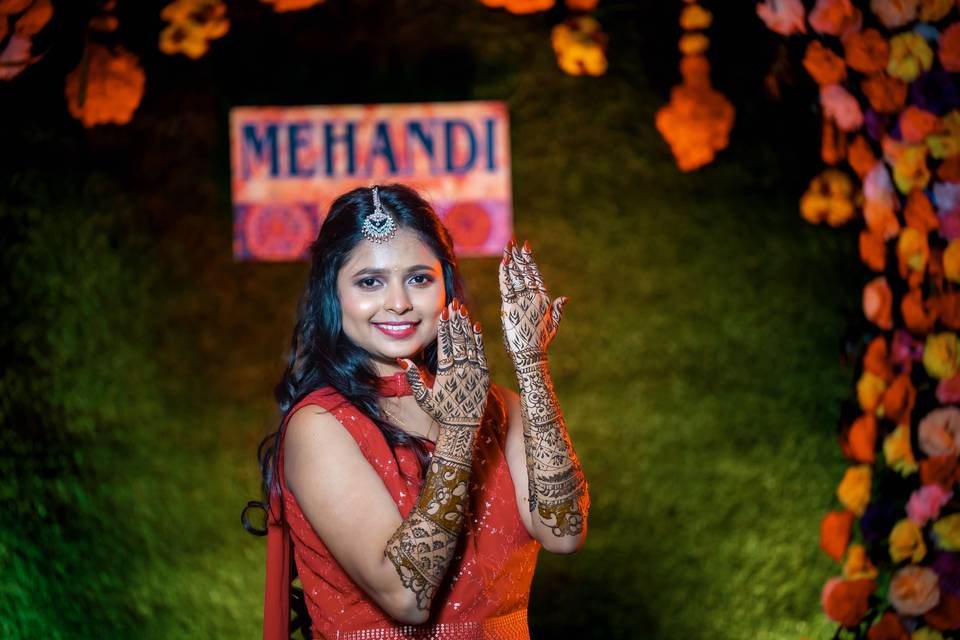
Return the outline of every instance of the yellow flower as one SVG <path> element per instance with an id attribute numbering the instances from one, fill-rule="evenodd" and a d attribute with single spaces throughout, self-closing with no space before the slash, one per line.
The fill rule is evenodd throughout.
<path id="1" fill-rule="evenodd" d="M 880 401 L 887 387 L 886 382 L 880 377 L 868 371 L 864 371 L 857 384 L 857 396 L 859 404 L 865 413 L 874 413 L 880 405 Z"/>
<path id="2" fill-rule="evenodd" d="M 695 55 L 704 53 L 709 47 L 709 39 L 705 34 L 695 32 L 684 34 L 679 41 L 679 49 L 683 55 Z"/>
<path id="3" fill-rule="evenodd" d="M 944 640 L 944 636 L 937 630 L 930 627 L 922 627 L 912 632 L 909 640 Z"/>
<path id="4" fill-rule="evenodd" d="M 923 71 L 928 71 L 933 63 L 933 51 L 920 34 L 912 31 L 906 31 L 890 38 L 890 58 L 887 62 L 887 73 L 905 82 L 912 82 Z"/>
<path id="5" fill-rule="evenodd" d="M 825 221 L 832 226 L 838 226 L 850 220 L 856 212 L 853 200 L 853 183 L 848 175 L 838 170 L 828 169 L 812 179 L 808 189 L 800 200 L 801 215 L 809 222 L 813 224 Z"/>
<path id="6" fill-rule="evenodd" d="M 926 187 L 931 177 L 926 158 L 928 148 L 922 144 L 916 145 L 903 145 L 893 164 L 894 176 L 894 182 L 901 193 L 908 194 L 915 188 L 922 189 Z"/>
<path id="7" fill-rule="evenodd" d="M 681 29 L 690 30 L 706 29 L 712 24 L 712 16 L 711 12 L 696 4 L 685 6 L 681 13 L 680 20 Z"/>
<path id="8" fill-rule="evenodd" d="M 960 154 L 960 111 L 954 110 L 940 119 L 943 127 L 943 131 L 927 136 L 925 142 L 932 156 L 937 159 L 941 159 L 955 155 Z"/>
<path id="9" fill-rule="evenodd" d="M 875 579 L 879 573 L 868 557 L 864 546 L 860 544 L 851 544 L 847 551 L 847 558 L 843 567 L 843 575 L 846 580 L 869 579 Z"/>
<path id="10" fill-rule="evenodd" d="M 901 233 L 898 238 L 897 247 L 896 251 L 898 256 L 902 256 L 904 264 L 910 269 L 914 271 L 925 271 L 927 262 L 928 252 L 926 234 L 921 232 L 914 228 L 907 226 Z"/>
<path id="11" fill-rule="evenodd" d="M 950 241 L 948 245 L 945 249 L 942 256 L 944 276 L 950 281 L 960 283 L 960 240 L 955 239 Z"/>
<path id="12" fill-rule="evenodd" d="M 840 502 L 849 510 L 858 516 L 862 516 L 870 498 L 872 475 L 871 467 L 867 465 L 860 465 L 847 468 L 842 480 L 837 489 L 837 496 Z"/>
<path id="13" fill-rule="evenodd" d="M 944 550 L 953 551 L 960 551 L 960 513 L 954 513 L 939 519 L 933 525 L 933 532 L 936 539 L 937 546 Z"/>
<path id="14" fill-rule="evenodd" d="M 922 532 L 917 524 L 908 518 L 899 521 L 893 528 L 889 536 L 889 554 L 895 563 L 908 559 L 915 563 L 921 561 L 926 554 L 926 549 Z"/>
<path id="15" fill-rule="evenodd" d="M 928 373 L 939 380 L 943 380 L 953 377 L 960 367 L 960 347 L 956 334 L 952 332 L 927 335 L 923 356 L 923 364 Z"/>
<path id="16" fill-rule="evenodd" d="M 588 16 L 577 16 L 557 25 L 553 28 L 551 36 L 552 45 L 556 55 L 558 66 L 568 75 L 580 75 L 584 74 L 596 76 L 603 75 L 607 69 L 607 60 L 605 54 L 607 37 L 602 31 L 598 21 Z"/>
<path id="17" fill-rule="evenodd" d="M 883 445 L 883 452 L 887 465 L 897 471 L 902 475 L 907 476 L 918 471 L 918 466 L 911 447 L 910 438 L 910 429 L 909 424 L 901 424 L 885 438 Z"/>

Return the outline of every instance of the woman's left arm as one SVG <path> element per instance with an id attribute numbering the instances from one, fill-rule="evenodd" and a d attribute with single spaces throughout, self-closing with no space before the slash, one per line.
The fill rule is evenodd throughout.
<path id="1" fill-rule="evenodd" d="M 527 242 L 519 249 L 512 241 L 505 250 L 500 267 L 500 283 L 502 302 L 501 316 L 506 348 L 514 364 L 519 388 L 519 403 L 525 460 L 527 498 L 532 533 L 549 552 L 570 553 L 577 550 L 585 539 L 589 497 L 587 484 L 567 430 L 566 424 L 557 399 L 547 361 L 547 347 L 555 335 L 566 299 L 561 297 L 550 303 L 540 274 Z"/>

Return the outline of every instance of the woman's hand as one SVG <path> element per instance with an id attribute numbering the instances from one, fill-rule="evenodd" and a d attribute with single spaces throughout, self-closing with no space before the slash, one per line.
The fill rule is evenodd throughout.
<path id="1" fill-rule="evenodd" d="M 437 375 L 432 389 L 426 385 L 416 365 L 410 360 L 400 358 L 400 364 L 405 370 L 415 398 L 420 407 L 442 425 L 457 428 L 478 428 L 484 412 L 489 384 L 489 375 L 479 323 L 472 325 L 467 308 L 455 300 L 441 312 L 438 324 Z"/>
<path id="2" fill-rule="evenodd" d="M 504 251 L 499 270 L 499 279 L 502 303 L 501 314 L 506 350 L 515 363 L 520 355 L 542 358 L 556 333 L 567 298 L 562 296 L 551 302 L 548 296 L 539 270 L 533 259 L 529 243 L 525 241 L 521 249 L 514 242 L 510 241 Z"/>

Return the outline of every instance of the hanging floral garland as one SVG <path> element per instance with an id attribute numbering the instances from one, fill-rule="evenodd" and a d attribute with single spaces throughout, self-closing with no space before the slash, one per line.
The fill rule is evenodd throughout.
<path id="1" fill-rule="evenodd" d="M 161 10 L 161 18 L 168 22 L 168 26 L 159 35 L 159 47 L 162 52 L 171 55 L 182 53 L 190 58 L 197 59 L 203 56 L 209 49 L 209 41 L 223 36 L 228 32 L 230 24 L 226 16 L 226 6 L 223 0 L 175 0 Z"/>
<path id="2" fill-rule="evenodd" d="M 687 4 L 681 14 L 680 23 L 684 33 L 679 42 L 679 48 L 683 56 L 680 63 L 682 82 L 671 90 L 671 102 L 656 113 L 656 128 L 669 144 L 678 166 L 683 171 L 691 171 L 712 162 L 717 152 L 725 148 L 728 144 L 735 113 L 734 108 L 724 95 L 713 89 L 710 79 L 710 64 L 705 54 L 709 47 L 709 38 L 702 32 L 712 24 L 712 14 L 694 1 L 686 0 Z"/>
<path id="3" fill-rule="evenodd" d="M 840 624 L 836 637 L 880 639 L 936 639 L 960 628 L 960 496 L 956 496 L 960 447 L 960 311 L 960 90 L 955 73 L 960 70 L 960 23 L 953 0 L 872 0 L 855 4 L 849 0 L 816 0 L 808 14 L 801 0 L 767 0 L 757 5 L 757 15 L 780 35 L 810 34 L 802 64 L 818 89 L 822 122 L 821 157 L 828 168 L 814 178 L 800 201 L 800 214 L 809 222 L 838 226 L 853 220 L 863 221 L 858 250 L 869 275 L 862 293 L 863 314 L 873 328 L 862 338 L 851 419 L 842 421 L 838 442 L 850 463 L 836 491 L 839 508 L 825 515 L 820 526 L 820 547 L 841 565 L 840 575 L 826 581 L 821 603 L 828 617 Z"/>

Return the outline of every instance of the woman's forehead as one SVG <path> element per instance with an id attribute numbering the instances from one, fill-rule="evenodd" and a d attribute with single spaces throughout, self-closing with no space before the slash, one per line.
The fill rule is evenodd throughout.
<path id="1" fill-rule="evenodd" d="M 400 229 L 392 239 L 384 243 L 377 243 L 366 240 L 361 241 L 351 252 L 343 267 L 344 271 L 352 272 L 363 269 L 394 270 L 404 270 L 415 265 L 427 265 L 439 269 L 439 261 L 427 244 L 422 241 L 416 233 L 406 229 Z"/>

